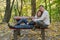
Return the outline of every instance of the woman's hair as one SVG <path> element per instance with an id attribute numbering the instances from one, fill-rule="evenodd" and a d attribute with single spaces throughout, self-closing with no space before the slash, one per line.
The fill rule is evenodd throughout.
<path id="1" fill-rule="evenodd" d="M 40 10 L 38 10 L 36 15 L 38 15 L 39 12 L 41 12 L 41 15 L 38 17 L 41 17 L 42 13 Z"/>

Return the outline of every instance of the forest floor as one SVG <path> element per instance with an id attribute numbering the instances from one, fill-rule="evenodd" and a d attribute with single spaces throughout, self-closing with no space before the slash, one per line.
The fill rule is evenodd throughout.
<path id="1" fill-rule="evenodd" d="M 45 35 L 46 39 L 47 40 L 60 40 L 60 22 L 52 22 L 50 26 L 48 27 L 50 28 L 45 30 L 46 36 Z M 41 40 L 41 33 L 39 29 L 34 30 L 28 29 L 21 29 L 20 34 L 21 32 L 20 38 L 18 35 L 18 40 Z M 9 40 L 13 39 L 13 28 L 12 30 L 10 29 L 9 28 L 5 22 L 4 24 L 0 24 L 0 40 Z M 12 24 L 13 24 L 13 23 L 12 22 Z"/>

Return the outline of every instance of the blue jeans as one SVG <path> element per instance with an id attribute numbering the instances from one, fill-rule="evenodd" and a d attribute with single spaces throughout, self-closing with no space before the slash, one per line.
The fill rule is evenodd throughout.
<path id="1" fill-rule="evenodd" d="M 31 29 L 35 26 L 27 24 L 28 22 L 26 18 L 23 18 L 21 19 L 17 22 L 17 25 L 15 25 L 15 28 L 27 29 Z M 21 24 L 22 22 L 26 24 L 22 25 Z"/>
<path id="2" fill-rule="evenodd" d="M 49 25 L 43 24 L 45 23 L 41 24 L 42 21 L 35 21 L 37 22 L 31 21 L 28 25 L 27 22 L 28 22 L 27 19 L 23 18 L 21 19 L 17 22 L 17 25 L 15 25 L 15 28 L 20 28 L 25 29 L 23 28 L 28 29 L 33 28 L 36 23 L 40 28 L 40 26 L 43 27 L 47 27 Z M 20 25 L 22 22 L 26 24 L 23 25 Z"/>
<path id="3" fill-rule="evenodd" d="M 23 24 L 25 25 L 16 25 L 15 28 L 26 29 L 31 29 L 35 26 L 31 25 Z"/>
<path id="4" fill-rule="evenodd" d="M 23 23 L 27 24 L 27 22 L 28 22 L 26 18 L 24 18 L 20 19 L 17 23 L 17 25 L 20 25 L 23 21 Z"/>

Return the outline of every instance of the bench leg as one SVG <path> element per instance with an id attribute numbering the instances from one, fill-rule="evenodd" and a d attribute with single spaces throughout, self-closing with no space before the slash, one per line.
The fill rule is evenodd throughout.
<path id="1" fill-rule="evenodd" d="M 18 40 L 17 33 L 18 35 L 17 30 L 14 30 L 14 36 L 13 34 L 14 38 L 13 40 Z"/>
<path id="2" fill-rule="evenodd" d="M 41 29 L 41 36 L 42 40 L 45 40 L 45 29 Z"/>
<path id="3" fill-rule="evenodd" d="M 20 36 L 20 29 L 18 30 L 17 31 L 18 34 L 16 34 Z"/>

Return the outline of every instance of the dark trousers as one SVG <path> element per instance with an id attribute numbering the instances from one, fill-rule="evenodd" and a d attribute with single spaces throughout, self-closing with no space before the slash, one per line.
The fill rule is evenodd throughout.
<path id="1" fill-rule="evenodd" d="M 37 28 L 48 28 L 48 25 L 46 24 L 42 21 L 34 21 L 36 22 L 32 21 L 28 24 L 31 25 L 36 25 Z"/>

